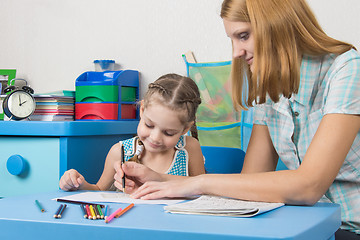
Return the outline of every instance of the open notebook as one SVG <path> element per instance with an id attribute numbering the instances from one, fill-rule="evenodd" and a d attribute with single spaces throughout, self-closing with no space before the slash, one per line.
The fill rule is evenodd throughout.
<path id="1" fill-rule="evenodd" d="M 164 209 L 168 212 L 172 213 L 191 214 L 209 215 L 220 216 L 245 217 L 250 217 L 272 210 L 280 207 L 284 205 L 284 203 L 277 203 L 257 202 L 245 201 L 234 199 L 215 196 L 204 195 L 196 199 L 182 203 L 172 205 L 164 206 Z"/>

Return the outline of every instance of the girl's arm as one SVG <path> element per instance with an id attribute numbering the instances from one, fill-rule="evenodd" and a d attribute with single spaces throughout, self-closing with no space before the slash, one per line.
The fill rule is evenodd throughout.
<path id="1" fill-rule="evenodd" d="M 113 167 L 115 161 L 119 161 L 121 154 L 119 143 L 113 145 L 106 157 L 104 169 L 102 174 L 99 180 L 96 184 L 92 184 L 86 181 L 84 177 L 80 173 L 74 169 L 69 170 L 64 173 L 59 182 L 60 189 L 67 191 L 74 190 L 94 190 L 96 191 L 101 190 L 103 191 L 108 190 L 114 181 L 113 176 L 114 178 L 115 171 Z"/>
<path id="2" fill-rule="evenodd" d="M 104 168 L 103 172 L 100 178 L 96 184 L 96 186 L 99 190 L 104 191 L 109 190 L 109 189 L 114 182 L 115 169 L 114 168 L 115 162 L 121 162 L 121 150 L 120 143 L 115 143 L 111 148 L 108 153 L 105 161 Z"/>
<path id="3" fill-rule="evenodd" d="M 188 153 L 189 159 L 188 165 L 189 169 L 189 176 L 194 176 L 198 175 L 203 174 L 205 173 L 204 160 L 199 141 L 194 138 L 190 136 L 186 136 L 186 147 L 185 147 Z"/>
<path id="4" fill-rule="evenodd" d="M 258 152 L 253 145 L 246 157 L 246 165 L 242 174 L 232 174 L 224 175 L 206 174 L 178 181 L 158 182 L 147 182 L 132 195 L 136 198 L 151 199 L 166 197 L 180 197 L 204 194 L 209 194 L 225 196 L 241 199 L 256 201 L 277 202 L 283 202 L 289 204 L 304 205 L 302 204 L 311 205 L 315 203 L 320 199 L 330 186 L 336 177 L 357 134 L 360 129 L 360 117 L 356 115 L 336 114 L 327 114 L 323 118 L 315 135 L 309 147 L 301 165 L 297 170 L 290 170 L 266 172 L 256 172 L 259 170 L 269 170 L 273 168 L 274 164 L 257 169 L 253 164 L 247 163 L 251 160 L 263 157 L 270 159 L 274 162 L 276 158 L 269 156 L 269 146 L 265 145 L 265 157 L 261 150 L 261 146 L 257 147 Z M 256 134 L 252 138 L 252 145 L 264 141 L 258 138 L 269 138 L 267 127 L 255 127 Z M 256 173 L 246 173 L 254 170 Z M 263 161 L 259 159 L 259 164 Z"/>

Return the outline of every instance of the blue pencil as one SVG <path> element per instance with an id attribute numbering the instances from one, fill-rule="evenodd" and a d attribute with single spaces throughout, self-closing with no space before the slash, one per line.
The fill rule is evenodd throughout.
<path id="1" fill-rule="evenodd" d="M 59 214 L 63 206 L 63 204 L 61 204 L 55 213 L 53 217 L 56 218 L 58 218 L 58 214 Z"/>
<path id="2" fill-rule="evenodd" d="M 61 210 L 58 215 L 58 216 L 56 217 L 61 218 L 62 215 L 64 211 L 67 206 L 65 203 L 62 208 L 61 209 Z"/>
<path id="3" fill-rule="evenodd" d="M 108 206 L 110 205 L 106 205 L 104 213 L 104 219 L 106 220 L 108 212 Z"/>

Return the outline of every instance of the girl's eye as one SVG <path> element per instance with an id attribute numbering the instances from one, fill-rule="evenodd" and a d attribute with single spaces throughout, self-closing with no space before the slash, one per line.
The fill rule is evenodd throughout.
<path id="1" fill-rule="evenodd" d="M 167 136 L 171 136 L 169 137 L 176 135 L 173 133 L 164 132 L 164 134 Z"/>
<path id="2" fill-rule="evenodd" d="M 145 126 L 148 128 L 153 128 L 153 126 L 145 123 Z"/>

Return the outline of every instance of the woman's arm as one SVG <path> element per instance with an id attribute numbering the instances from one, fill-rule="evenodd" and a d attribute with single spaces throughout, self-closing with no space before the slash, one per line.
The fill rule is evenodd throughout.
<path id="1" fill-rule="evenodd" d="M 242 170 L 242 173 L 252 173 L 274 171 L 276 168 L 277 163 L 278 159 L 278 156 L 274 148 L 269 132 L 268 127 L 264 125 L 259 125 L 255 124 L 253 127 L 248 147 L 246 153 Z"/>
<path id="2" fill-rule="evenodd" d="M 204 160 L 199 141 L 194 138 L 190 136 L 186 136 L 186 147 L 185 147 L 188 153 L 189 159 L 188 165 L 189 169 L 189 176 L 194 176 L 198 175 L 203 174 L 205 173 Z"/>
<path id="3" fill-rule="evenodd" d="M 178 181 L 171 181 L 162 183 L 156 182 L 147 182 L 132 195 L 136 198 L 151 199 L 166 197 L 180 197 L 204 194 L 209 194 L 225 196 L 241 199 L 256 201 L 281 202 L 300 205 L 305 204 L 314 204 L 320 199 L 330 186 L 338 173 L 349 150 L 360 128 L 360 117 L 355 115 L 335 114 L 329 114 L 324 116 L 316 133 L 309 147 L 301 165 L 297 170 L 289 170 L 273 172 L 249 173 L 222 175 L 206 174 Z M 262 157 L 261 148 L 259 145 L 259 156 Z M 253 168 L 246 166 L 245 172 L 249 170 Z M 255 157 L 255 153 L 248 157 L 252 159 Z M 258 139 L 252 139 L 254 143 L 258 143 Z M 253 136 L 258 138 L 261 134 Z"/>

